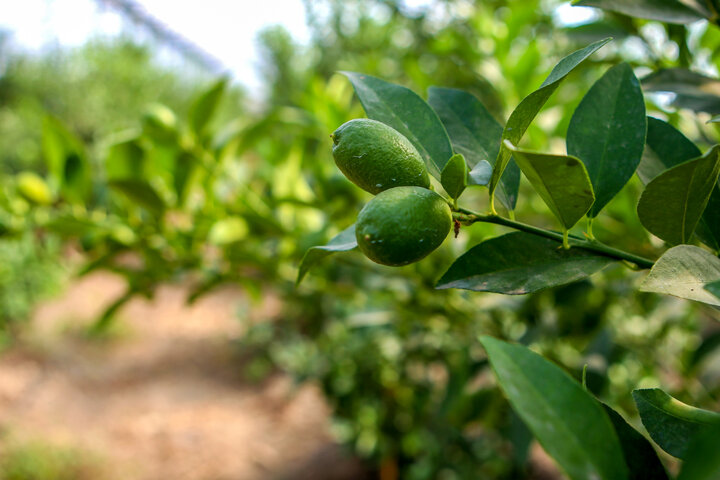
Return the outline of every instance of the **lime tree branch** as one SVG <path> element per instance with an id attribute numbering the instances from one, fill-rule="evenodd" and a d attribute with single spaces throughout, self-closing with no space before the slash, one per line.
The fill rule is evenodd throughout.
<path id="1" fill-rule="evenodd" d="M 490 223 L 504 226 L 554 240 L 563 243 L 563 234 L 530 225 L 493 214 L 485 215 L 462 208 L 455 209 L 457 220 L 465 224 L 470 224 L 478 222 Z M 649 269 L 654 265 L 654 261 L 628 252 L 605 245 L 596 241 L 587 240 L 574 236 L 568 238 L 570 246 L 599 253 L 619 260 L 623 260 L 631 263 L 642 269 Z"/>

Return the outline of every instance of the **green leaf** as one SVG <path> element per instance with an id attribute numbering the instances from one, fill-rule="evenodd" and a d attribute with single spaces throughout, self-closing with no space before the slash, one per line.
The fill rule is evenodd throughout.
<path id="1" fill-rule="evenodd" d="M 475 96 L 462 90 L 436 87 L 429 87 L 428 102 L 438 115 L 446 129 L 455 152 L 463 154 L 475 175 L 470 174 L 469 185 L 487 185 L 490 177 L 486 175 L 486 167 L 483 162 L 489 163 L 491 173 L 499 151 L 503 129 L 501 125 Z M 508 165 L 499 185 L 498 198 L 509 210 L 515 209 L 519 185 L 519 169 L 512 160 Z"/>
<path id="2" fill-rule="evenodd" d="M 677 480 L 716 480 L 720 478 L 720 441 L 720 425 L 714 425 L 705 429 L 694 437 L 688 448 L 685 460 Z"/>
<path id="3" fill-rule="evenodd" d="M 440 173 L 453 154 L 451 143 L 443 125 L 435 112 L 422 98 L 408 88 L 387 82 L 371 76 L 352 72 L 340 72 L 348 77 L 352 84 L 368 117 L 386 124 L 392 127 L 409 139 L 421 154 L 430 172 L 435 178 L 440 179 Z"/>
<path id="4" fill-rule="evenodd" d="M 719 299 L 720 299 L 720 280 L 712 282 L 711 282 L 705 285 L 705 289 Z"/>
<path id="5" fill-rule="evenodd" d="M 585 278 L 613 263 L 613 259 L 578 248 L 562 249 L 559 242 L 523 232 L 515 232 L 487 240 L 473 247 L 457 259 L 439 281 L 436 288 L 441 289 L 455 288 L 517 295 L 530 293 L 547 288 L 562 285 Z"/>
<path id="6" fill-rule="evenodd" d="M 511 144 L 517 145 L 532 121 L 564 78 L 576 67 L 593 53 L 611 40 L 609 38 L 594 43 L 565 57 L 556 65 L 540 87 L 522 100 L 512 113 L 503 131 L 502 140 L 509 140 Z M 503 173 L 511 157 L 511 153 L 502 143 L 495 163 L 492 177 L 489 185 L 491 197 L 493 196 Z"/>
<path id="7" fill-rule="evenodd" d="M 71 202 L 84 203 L 90 195 L 92 186 L 91 181 L 90 168 L 82 142 L 73 134 L 57 119 L 47 115 L 43 120 L 42 135 L 42 150 L 47 166 L 52 186 L 59 189 L 64 197 Z"/>
<path id="8" fill-rule="evenodd" d="M 687 453 L 690 440 L 702 430 L 711 425 L 720 425 L 720 414 L 690 406 L 675 399 L 659 388 L 634 390 L 632 394 L 639 412 L 643 424 L 653 440 L 666 452 L 678 458 L 684 458 Z"/>
<path id="9" fill-rule="evenodd" d="M 720 113 L 720 80 L 681 68 L 662 69 L 652 73 L 641 79 L 643 87 L 648 92 L 673 92 L 676 96 L 670 105 L 680 108 L 686 108 L 698 112 L 706 112 L 714 115 Z"/>
<path id="10" fill-rule="evenodd" d="M 476 165 L 472 168 L 468 174 L 468 185 L 487 185 L 491 177 L 492 173 L 492 167 L 488 161 L 482 160 Z M 502 186 L 500 191 L 503 191 Z M 503 179 L 506 177 L 505 175 Z"/>
<path id="11" fill-rule="evenodd" d="M 450 159 L 443 169 L 441 175 L 441 183 L 444 189 L 452 199 L 458 199 L 467 186 L 467 174 L 468 176 L 467 165 L 464 156 L 461 154 L 455 154 Z"/>
<path id="12" fill-rule="evenodd" d="M 669 478 L 666 471 L 655 450 L 649 441 L 641 434 L 625 421 L 621 415 L 609 406 L 601 403 L 612 423 L 621 445 L 626 463 L 630 473 L 629 480 L 666 480 Z"/>
<path id="13" fill-rule="evenodd" d="M 581 0 L 573 4 L 575 6 L 586 6 L 595 7 L 618 12 L 630 16 L 647 19 L 676 24 L 687 24 L 710 17 L 706 13 L 701 12 L 686 5 L 677 0 Z"/>
<path id="14" fill-rule="evenodd" d="M 117 178 L 121 179 L 126 178 L 142 178 L 143 174 L 144 151 L 137 138 L 128 140 L 117 143 L 111 146 L 105 161 L 106 174 L 109 179 Z"/>
<path id="15" fill-rule="evenodd" d="M 525 347 L 506 343 L 488 336 L 483 336 L 480 340 L 486 350 L 498 382 L 513 408 L 533 433 L 548 454 L 555 459 L 572 480 L 586 480 L 592 478 L 606 480 L 621 480 L 629 478 L 619 440 L 607 415 L 599 403 L 563 370 Z"/>
<path id="16" fill-rule="evenodd" d="M 357 243 L 355 235 L 355 226 L 354 224 L 333 237 L 325 246 L 315 246 L 310 248 L 305 254 L 300 264 L 296 284 L 299 285 L 306 274 L 312 267 L 326 257 L 338 252 L 353 250 L 357 247 Z"/>
<path id="17" fill-rule="evenodd" d="M 585 166 L 593 186 L 596 200 L 588 213 L 588 217 L 595 217 L 610 200 L 618 193 L 634 174 L 640 162 L 645 144 L 647 126 L 644 99 L 641 87 L 630 66 L 626 63 L 621 63 L 608 70 L 592 87 L 584 97 L 572 116 L 567 134 L 567 148 L 568 154 L 579 158 Z"/>
<path id="18" fill-rule="evenodd" d="M 249 230 L 247 222 L 241 217 L 234 216 L 217 220 L 210 229 L 207 237 L 210 244 L 221 246 L 228 245 L 239 241 L 247 237 Z"/>
<path id="19" fill-rule="evenodd" d="M 698 147 L 674 127 L 666 122 L 648 116 L 648 126 L 647 145 L 643 154 L 643 158 L 638 168 L 637 173 L 642 182 L 646 184 L 665 170 L 691 159 L 701 156 L 702 154 Z M 720 249 L 720 179 L 713 189 L 710 198 L 698 225 L 695 233 L 706 244 L 715 249 Z"/>
<path id="20" fill-rule="evenodd" d="M 720 174 L 720 164 L 719 147 L 716 145 L 704 155 L 676 166 L 659 175 L 648 183 L 640 198 L 637 208 L 639 219 L 645 228 L 658 237 L 673 245 L 687 243 L 690 239 L 703 213 Z"/>
<path id="21" fill-rule="evenodd" d="M 673 126 L 662 120 L 652 117 L 648 117 L 646 145 L 641 162 L 637 170 L 638 176 L 645 185 L 664 171 L 679 164 L 702 155 L 700 149 Z"/>
<path id="22" fill-rule="evenodd" d="M 571 156 L 536 153 L 518 149 L 506 140 L 506 148 L 513 153 L 520 168 L 562 225 L 565 230 L 569 230 L 586 213 L 593 203 L 594 199 L 593 187 L 585 167 L 579 159 Z"/>
<path id="23" fill-rule="evenodd" d="M 165 205 L 162 199 L 152 186 L 148 183 L 142 180 L 136 179 L 116 179 L 108 182 L 109 187 L 118 191 L 125 195 L 128 199 L 137 204 L 158 215 L 164 211 Z"/>
<path id="24" fill-rule="evenodd" d="M 197 137 L 202 136 L 205 132 L 216 111 L 222 97 L 225 91 L 228 82 L 228 78 L 222 78 L 216 82 L 196 99 L 190 108 L 188 116 L 189 123 L 193 131 Z"/>
<path id="25" fill-rule="evenodd" d="M 680 245 L 667 250 L 654 265 L 649 274 L 642 283 L 640 287 L 641 291 L 660 293 L 697 301 L 713 305 L 720 306 L 720 300 L 704 289 L 705 284 L 720 280 L 720 259 L 703 249 L 695 246 L 685 245 Z"/>

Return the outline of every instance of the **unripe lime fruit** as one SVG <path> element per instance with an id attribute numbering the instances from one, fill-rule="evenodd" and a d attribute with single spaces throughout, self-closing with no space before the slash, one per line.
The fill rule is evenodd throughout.
<path id="1" fill-rule="evenodd" d="M 33 203 L 43 205 L 47 205 L 53 202 L 53 196 L 49 187 L 43 178 L 33 172 L 26 171 L 18 174 L 16 178 L 17 186 L 17 190 L 24 198 Z"/>
<path id="2" fill-rule="evenodd" d="M 360 212 L 356 224 L 356 237 L 360 250 L 370 259 L 377 263 L 392 266 L 400 266 L 415 262 L 423 258 L 436 249 L 448 235 L 452 222 L 451 210 L 445 200 L 438 194 L 425 188 L 414 186 L 401 186 L 384 191 L 368 202 Z"/>
<path id="3" fill-rule="evenodd" d="M 333 140 L 333 154 L 336 164 L 346 177 L 362 189 L 374 194 L 399 186 L 418 186 L 428 188 L 430 184 L 429 176 L 424 162 L 417 150 L 407 138 L 394 129 L 380 122 L 369 119 L 354 119 L 340 126 L 331 136 Z"/>

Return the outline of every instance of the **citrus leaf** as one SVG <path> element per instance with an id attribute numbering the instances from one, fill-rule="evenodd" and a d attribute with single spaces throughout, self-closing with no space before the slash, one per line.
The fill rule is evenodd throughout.
<path id="1" fill-rule="evenodd" d="M 530 293 L 547 288 L 562 285 L 585 278 L 613 263 L 613 259 L 578 248 L 562 249 L 557 241 L 522 232 L 515 232 L 487 240 L 473 247 L 457 259 L 439 281 L 436 288 L 441 289 L 455 288 L 517 295 Z"/>
<path id="2" fill-rule="evenodd" d="M 621 445 L 626 463 L 630 473 L 629 480 L 667 480 L 669 477 L 655 450 L 649 441 L 629 424 L 625 420 L 620 414 L 606 404 L 601 404 L 612 423 Z"/>
<path id="3" fill-rule="evenodd" d="M 684 458 L 688 451 L 688 445 L 691 439 L 707 426 L 714 425 L 720 425 L 720 414 L 690 406 L 675 399 L 660 389 L 659 388 L 634 390 L 632 394 L 639 412 L 643 424 L 653 440 L 666 452 L 678 458 Z"/>
<path id="4" fill-rule="evenodd" d="M 576 51 L 563 58 L 553 69 L 540 87 L 522 100 L 512 113 L 505 126 L 502 135 L 502 140 L 509 140 L 511 144 L 517 145 L 532 121 L 564 78 L 576 67 L 593 53 L 611 40 L 607 38 Z M 511 157 L 511 153 L 502 143 L 497 158 L 494 164 L 493 174 L 489 185 L 491 197 L 495 192 L 499 181 Z"/>
<path id="5" fill-rule="evenodd" d="M 424 100 L 410 89 L 367 75 L 351 72 L 340 72 L 348 77 L 352 84 L 368 117 L 387 124 L 408 138 L 421 154 L 429 171 L 435 178 L 440 179 L 440 173 L 453 154 L 451 143 L 443 125 L 435 112 Z"/>
<path id="6" fill-rule="evenodd" d="M 642 160 L 638 168 L 637 173 L 642 182 L 646 184 L 662 172 L 685 161 L 701 156 L 702 154 L 698 147 L 674 127 L 666 122 L 652 117 L 648 117 L 648 128 L 647 143 Z M 704 243 L 715 249 L 720 249 L 720 179 L 713 189 L 710 198 L 698 225 L 695 233 Z"/>
<path id="7" fill-rule="evenodd" d="M 510 344 L 488 336 L 483 336 L 480 340 L 486 350 L 497 379 L 512 407 L 532 432 L 548 454 L 562 467 L 571 479 L 584 480 L 591 478 L 607 480 L 621 480 L 629 478 L 619 440 L 607 415 L 598 402 L 562 369 L 523 346 Z"/>
<path id="8" fill-rule="evenodd" d="M 569 230 L 586 213 L 593 203 L 595 197 L 588 173 L 582 162 L 577 158 L 570 156 L 538 153 L 517 149 L 506 140 L 506 148 L 513 153 L 519 166 L 522 171 L 562 225 L 565 230 Z"/>
<path id="9" fill-rule="evenodd" d="M 706 284 L 720 280 L 720 259 L 703 249 L 695 246 L 685 245 L 680 245 L 667 250 L 657 261 L 639 288 L 642 291 L 660 293 L 697 301 L 713 305 L 720 306 L 720 300 L 703 288 Z"/>
<path id="10" fill-rule="evenodd" d="M 299 285 L 306 274 L 312 267 L 326 257 L 336 252 L 347 251 L 357 248 L 357 243 L 355 235 L 355 226 L 354 224 L 333 237 L 325 246 L 315 246 L 308 249 L 300 263 L 296 285 Z"/>
<path id="11" fill-rule="evenodd" d="M 692 8 L 677 0 L 581 0 L 573 4 L 575 6 L 584 6 L 595 7 L 618 12 L 629 16 L 659 21 L 668 23 L 681 24 L 691 23 L 701 19 L 710 18 L 707 14 Z"/>
<path id="12" fill-rule="evenodd" d="M 718 181 L 720 170 L 719 146 L 716 145 L 702 156 L 675 166 L 659 175 L 648 183 L 640 198 L 637 208 L 639 219 L 645 228 L 658 237 L 673 245 L 688 243 L 709 201 L 710 196 Z"/>
<path id="13" fill-rule="evenodd" d="M 249 231 L 247 223 L 243 218 L 234 216 L 217 220 L 210 229 L 207 237 L 210 244 L 221 246 L 232 244 L 246 238 Z"/>
<path id="14" fill-rule="evenodd" d="M 478 99 L 472 94 L 458 89 L 431 87 L 428 91 L 428 102 L 438 115 L 445 127 L 451 140 L 454 151 L 463 154 L 472 170 L 481 168 L 482 174 L 469 175 L 469 185 L 487 185 L 490 178 L 484 174 L 486 166 L 480 164 L 484 161 L 491 165 L 495 163 L 500 146 L 503 128 Z M 499 186 L 498 197 L 508 210 L 513 210 L 516 204 L 520 178 L 518 166 L 510 160 Z"/>
<path id="15" fill-rule="evenodd" d="M 196 136 L 201 136 L 205 131 L 216 111 L 220 101 L 225 91 L 228 82 L 228 78 L 221 78 L 200 95 L 199 95 L 190 108 L 188 116 L 189 123 Z"/>
<path id="16" fill-rule="evenodd" d="M 468 185 L 487 185 L 491 177 L 492 173 L 492 167 L 488 161 L 482 160 L 476 165 L 472 168 L 468 174 Z M 501 191 L 503 191 L 501 186 Z"/>
<path id="17" fill-rule="evenodd" d="M 63 196 L 71 202 L 84 203 L 91 195 L 92 185 L 90 167 L 83 143 L 58 119 L 48 115 L 43 119 L 42 132 L 42 152 L 48 168 L 49 177 L 52 189 L 59 189 Z"/>
<path id="18" fill-rule="evenodd" d="M 665 170 L 691 159 L 699 157 L 703 154 L 698 147 L 673 126 L 662 120 L 648 116 L 646 145 L 641 162 L 637 170 L 637 175 L 645 185 Z"/>
<path id="19" fill-rule="evenodd" d="M 681 68 L 661 69 L 641 79 L 641 83 L 646 91 L 653 92 L 673 92 L 675 97 L 670 105 L 679 108 L 686 108 L 698 112 L 706 112 L 714 115 L 720 113 L 720 80 Z"/>
<path id="20" fill-rule="evenodd" d="M 109 187 L 123 194 L 131 201 L 145 208 L 155 214 L 160 214 L 165 210 L 165 205 L 162 199 L 152 186 L 148 183 L 142 180 L 136 179 L 116 179 L 108 182 Z"/>
<path id="21" fill-rule="evenodd" d="M 450 159 L 443 169 L 441 175 L 441 183 L 444 189 L 452 199 L 457 199 L 463 192 L 467 186 L 467 165 L 464 156 L 461 154 L 455 154 Z"/>
<path id="22" fill-rule="evenodd" d="M 688 448 L 687 454 L 681 470 L 677 480 L 717 480 L 720 476 L 720 442 L 717 441 L 720 437 L 720 425 L 714 425 L 705 429 L 693 438 Z"/>
<path id="23" fill-rule="evenodd" d="M 707 284 L 706 284 L 704 288 L 709 292 L 711 293 L 719 299 L 720 299 L 720 280 L 709 283 Z"/>
<path id="24" fill-rule="evenodd" d="M 578 158 L 585 164 L 595 195 L 595 202 L 588 213 L 588 217 L 595 217 L 610 200 L 618 193 L 634 174 L 640 162 L 645 144 L 647 126 L 644 99 L 641 87 L 630 66 L 626 63 L 621 63 L 608 70 L 591 88 L 584 97 L 572 116 L 567 134 L 567 153 Z"/>

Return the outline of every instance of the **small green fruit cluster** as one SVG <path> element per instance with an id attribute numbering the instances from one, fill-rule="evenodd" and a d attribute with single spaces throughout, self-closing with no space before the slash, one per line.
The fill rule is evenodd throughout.
<path id="1" fill-rule="evenodd" d="M 337 165 L 347 178 L 361 188 L 376 195 L 359 213 L 355 231 L 359 248 L 368 258 L 377 263 L 390 266 L 402 266 L 418 261 L 437 249 L 447 236 L 452 224 L 451 212 L 448 204 L 441 196 L 430 190 L 430 179 L 422 157 L 408 139 L 392 128 L 378 121 L 367 119 L 354 119 L 340 126 L 331 136 L 333 140 L 333 155 Z"/>

